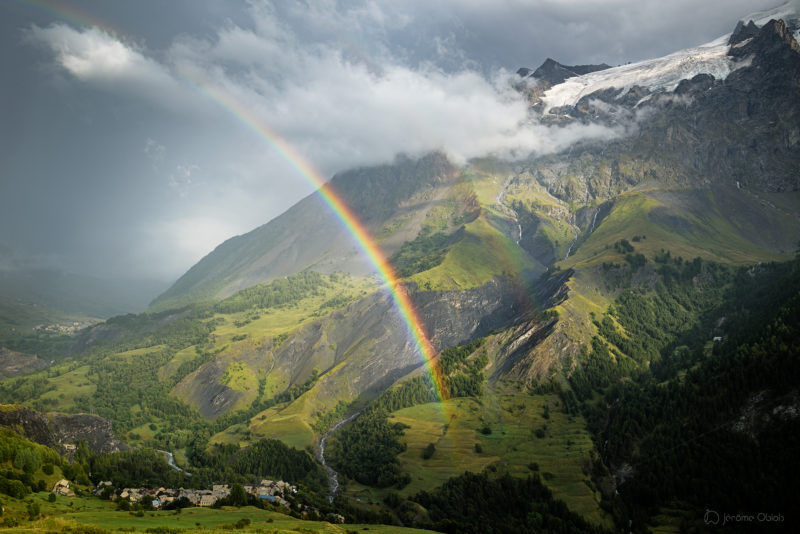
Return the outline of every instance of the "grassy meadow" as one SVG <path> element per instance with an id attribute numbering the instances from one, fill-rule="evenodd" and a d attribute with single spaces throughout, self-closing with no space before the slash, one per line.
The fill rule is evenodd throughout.
<path id="1" fill-rule="evenodd" d="M 478 473 L 488 469 L 490 473 L 500 475 L 504 473 L 522 477 L 538 473 L 557 499 L 563 500 L 571 509 L 594 523 L 610 525 L 609 518 L 599 507 L 600 493 L 594 489 L 590 478 L 592 442 L 582 417 L 569 415 L 561 411 L 559 398 L 553 395 L 530 395 L 511 387 L 487 387 L 483 399 L 465 398 L 450 399 L 442 403 L 428 403 L 399 410 L 390 414 L 389 421 L 408 425 L 401 440 L 407 449 L 398 456 L 402 472 L 411 475 L 411 482 L 402 489 L 390 488 L 379 490 L 348 480 L 345 485 L 346 494 L 367 502 L 380 502 L 388 492 L 396 492 L 402 497 L 409 497 L 423 490 L 430 490 L 467 471 Z M 423 450 L 432 443 L 436 450 L 430 458 L 423 458 Z"/>
<path id="2" fill-rule="evenodd" d="M 133 512 L 119 511 L 114 503 L 91 497 L 57 497 L 55 503 L 48 502 L 49 492 L 33 493 L 25 500 L 9 499 L 4 502 L 4 532 L 17 533 L 83 532 L 87 534 L 101 534 L 105 532 L 144 532 L 148 530 L 161 528 L 195 533 L 228 532 L 234 529 L 238 532 L 283 533 L 289 534 L 296 533 L 344 534 L 354 531 L 366 531 L 387 534 L 421 534 L 430 531 L 381 525 L 335 524 L 325 521 L 308 521 L 292 517 L 279 512 L 259 509 L 251 506 L 239 508 L 227 507 L 216 509 L 195 507 L 176 511 L 159 511 Z M 40 519 L 30 520 L 27 508 L 30 503 L 38 503 L 41 514 Z M 240 528 L 234 528 L 239 521 L 248 523 Z"/>

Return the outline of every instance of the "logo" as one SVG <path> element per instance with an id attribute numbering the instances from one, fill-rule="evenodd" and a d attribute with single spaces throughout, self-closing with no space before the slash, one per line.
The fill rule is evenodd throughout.
<path id="1" fill-rule="evenodd" d="M 716 525 L 720 522 L 720 517 L 718 513 L 713 510 L 707 509 L 704 515 L 704 520 L 705 524 L 710 525 Z"/>

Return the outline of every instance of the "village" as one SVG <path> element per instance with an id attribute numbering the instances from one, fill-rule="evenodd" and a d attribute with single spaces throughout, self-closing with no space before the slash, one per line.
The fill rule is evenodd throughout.
<path id="1" fill-rule="evenodd" d="M 214 485 L 211 490 L 190 489 L 180 488 L 176 489 L 160 487 L 156 489 L 138 488 L 124 488 L 120 490 L 115 490 L 111 481 L 102 481 L 95 488 L 93 492 L 97 497 L 106 496 L 113 501 L 125 500 L 132 504 L 145 504 L 155 509 L 160 509 L 173 502 L 182 498 L 187 499 L 193 506 L 208 507 L 214 506 L 219 500 L 230 495 L 231 490 L 228 484 Z M 283 481 L 275 481 L 264 479 L 257 485 L 243 485 L 244 490 L 247 494 L 268 502 L 278 504 L 289 509 L 291 504 L 285 498 L 297 493 L 297 487 Z M 67 480 L 62 479 L 54 485 L 52 492 L 59 495 L 70 497 L 75 495 Z"/>
<path id="2" fill-rule="evenodd" d="M 76 321 L 51 324 L 40 324 L 32 328 L 35 331 L 53 333 L 72 335 L 76 334 L 85 328 L 97 324 L 98 320 L 86 320 L 82 321 Z"/>

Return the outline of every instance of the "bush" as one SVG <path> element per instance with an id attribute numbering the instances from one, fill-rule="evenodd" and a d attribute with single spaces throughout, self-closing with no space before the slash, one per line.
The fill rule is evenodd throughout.
<path id="1" fill-rule="evenodd" d="M 38 502 L 33 502 L 28 504 L 27 508 L 28 516 L 31 521 L 38 519 L 40 512 L 40 506 Z"/>
<path id="2" fill-rule="evenodd" d="M 435 446 L 433 443 L 429 443 L 423 450 L 422 453 L 422 458 L 427 460 L 428 459 L 432 457 L 435 452 Z"/>
<path id="3" fill-rule="evenodd" d="M 475 443 L 474 448 L 475 452 L 480 454 L 481 453 L 483 452 L 483 449 L 481 444 L 479 443 Z"/>
<path id="4" fill-rule="evenodd" d="M 399 476 L 395 487 L 399 489 L 403 489 L 406 486 L 411 482 L 411 478 L 410 474 L 406 473 L 404 473 Z"/>

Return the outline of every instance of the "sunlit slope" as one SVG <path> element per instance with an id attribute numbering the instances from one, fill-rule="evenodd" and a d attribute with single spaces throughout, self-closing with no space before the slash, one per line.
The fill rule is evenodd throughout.
<path id="1" fill-rule="evenodd" d="M 555 263 L 550 272 L 560 276 L 559 269 L 567 276 L 562 299 L 553 307 L 559 318 L 551 332 L 511 369 L 512 375 L 527 380 L 539 380 L 561 372 L 569 374 L 584 347 L 597 332 L 592 320 L 603 314 L 621 289 L 630 283 L 652 288 L 661 279 L 653 272 L 657 262 L 669 258 L 688 260 L 696 258 L 728 265 L 744 265 L 792 258 L 800 232 L 800 206 L 796 193 L 755 193 L 729 187 L 713 187 L 705 189 L 676 189 L 653 186 L 636 188 L 604 203 L 589 208 L 584 216 L 575 218 L 578 233 L 570 256 Z"/>
<path id="2" fill-rule="evenodd" d="M 572 256 L 558 264 L 563 268 L 623 259 L 630 252 L 613 246 L 624 239 L 631 243 L 635 251 L 651 259 L 664 251 L 688 259 L 696 257 L 723 263 L 740 264 L 789 259 L 794 253 L 793 237 L 800 234 L 800 225 L 792 212 L 778 207 L 756 195 L 733 188 L 720 188 L 683 190 L 642 189 L 620 195 L 611 204 L 609 214 L 595 223 L 596 227 Z"/>
<path id="3" fill-rule="evenodd" d="M 278 217 L 251 232 L 228 240 L 194 266 L 152 304 L 155 311 L 205 299 L 225 297 L 242 288 L 309 269 L 325 273 L 340 271 L 358 275 L 367 275 L 374 270 L 343 224 L 318 194 L 314 192 Z M 419 231 L 420 219 L 445 196 L 457 177 L 456 169 L 441 154 L 432 154 L 419 159 L 398 158 L 393 164 L 349 171 L 336 176 L 330 181 L 330 187 L 354 213 L 372 235 L 379 235 L 386 222 L 392 220 L 398 231 L 403 224 L 412 237 Z M 383 246 L 390 255 L 393 247 L 403 243 L 385 239 Z"/>
<path id="4" fill-rule="evenodd" d="M 289 398 L 281 396 L 281 402 L 274 405 L 254 403 L 240 423 L 246 425 L 217 435 L 214 440 L 241 443 L 262 437 L 274 437 L 295 445 L 309 445 L 319 430 L 320 419 L 344 403 L 369 400 L 411 372 L 427 372 L 416 347 L 409 343 L 405 323 L 399 318 L 391 298 L 381 290 L 296 330 L 275 349 L 266 343 L 252 365 L 262 365 L 264 376 L 259 385 L 263 399 L 288 390 L 295 393 Z M 465 343 L 516 322 L 531 303 L 517 297 L 515 286 L 501 281 L 491 281 L 481 286 L 463 290 L 417 292 L 412 298 L 437 350 Z M 200 387 L 203 374 L 213 368 L 220 378 L 225 374 L 211 362 L 188 377 L 183 384 L 188 390 L 210 390 Z M 225 391 L 215 405 L 212 400 L 203 406 L 220 406 L 220 399 L 232 395 L 245 398 L 226 386 L 222 388 L 218 377 L 214 387 Z M 216 361 L 223 362 L 226 354 L 221 352 Z"/>

